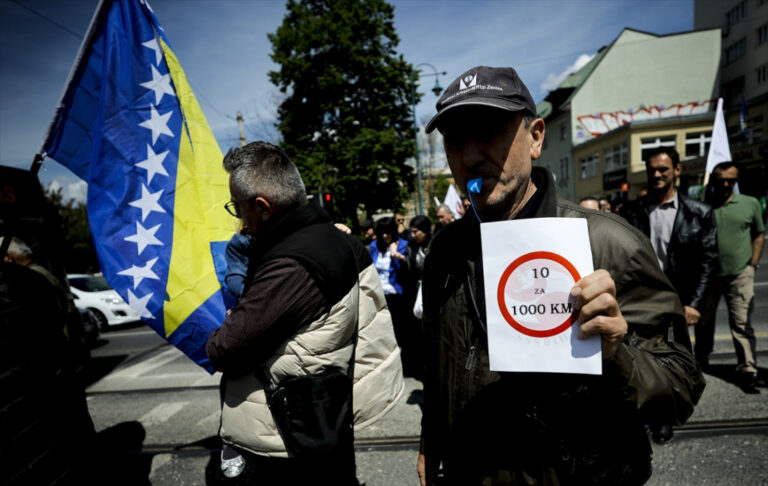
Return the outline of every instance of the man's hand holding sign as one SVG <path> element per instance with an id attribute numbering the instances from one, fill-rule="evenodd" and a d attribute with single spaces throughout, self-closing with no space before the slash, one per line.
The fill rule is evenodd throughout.
<path id="1" fill-rule="evenodd" d="M 600 269 L 582 279 L 571 289 L 571 294 L 574 298 L 574 306 L 578 313 L 580 325 L 578 338 L 583 339 L 596 334 L 601 336 L 602 355 L 604 360 L 612 358 L 616 352 L 628 330 L 627 322 L 623 317 L 616 298 L 616 289 L 614 281 L 607 271 Z"/>
<path id="2" fill-rule="evenodd" d="M 621 340 L 616 328 L 606 323 L 620 314 L 615 298 L 615 287 L 609 274 L 604 271 L 593 272 L 586 221 L 573 218 L 541 218 L 485 223 L 481 224 L 481 234 L 485 276 L 488 335 L 491 369 L 498 371 L 519 371 L 601 374 L 600 343 L 595 334 L 610 328 L 610 344 L 606 349 L 612 356 Z M 580 314 L 580 307 L 587 313 Z"/>

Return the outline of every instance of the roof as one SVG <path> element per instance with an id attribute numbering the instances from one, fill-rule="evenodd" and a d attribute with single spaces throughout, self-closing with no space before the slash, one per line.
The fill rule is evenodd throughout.
<path id="1" fill-rule="evenodd" d="M 620 41 L 622 37 L 629 33 L 636 34 L 653 38 L 661 38 L 688 34 L 705 30 L 715 30 L 713 29 L 703 29 L 660 35 L 627 27 L 625 27 L 617 37 L 607 46 L 600 48 L 595 56 L 589 62 L 576 72 L 572 73 L 559 85 L 557 89 L 549 93 L 544 100 L 549 100 L 551 94 L 565 88 L 572 88 L 569 97 L 557 105 L 556 111 L 563 111 L 578 92 L 581 87 L 591 75 L 608 52 Z"/>

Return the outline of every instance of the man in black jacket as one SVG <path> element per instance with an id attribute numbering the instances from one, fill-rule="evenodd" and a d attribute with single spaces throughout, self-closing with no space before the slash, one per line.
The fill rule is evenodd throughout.
<path id="1" fill-rule="evenodd" d="M 629 223 L 638 228 L 650 238 L 660 266 L 677 291 L 684 309 L 685 318 L 688 325 L 698 324 L 706 292 L 717 264 L 717 237 L 715 220 L 711 207 L 707 204 L 684 196 L 676 190 L 676 181 L 681 172 L 679 153 L 672 147 L 659 147 L 651 152 L 646 159 L 646 171 L 648 182 L 648 194 L 623 206 L 621 213 Z M 673 437 L 671 426 L 654 424 L 652 428 L 654 440 L 658 443 L 665 443 Z"/>
<path id="2" fill-rule="evenodd" d="M 441 463 L 446 484 L 471 485 L 533 484 L 588 485 L 641 485 L 649 479 L 651 449 L 642 424 L 659 421 L 684 422 L 703 391 L 704 381 L 693 357 L 681 306 L 669 281 L 660 270 L 649 241 L 633 227 L 610 213 L 587 210 L 557 197 L 553 176 L 544 168 L 531 165 L 540 155 L 546 129 L 529 92 L 513 68 L 478 67 L 469 70 L 451 84 L 437 103 L 437 114 L 427 126 L 427 133 L 436 128 L 443 134 L 447 159 L 456 182 L 463 190 L 469 181 L 482 177 L 479 192 L 472 197 L 474 210 L 436 234 L 426 257 L 424 276 L 424 341 L 427 364 L 425 373 L 421 447 L 417 467 L 422 484 L 434 485 Z M 479 218 L 484 222 L 555 217 L 586 219 L 595 272 L 576 282 L 570 293 L 579 312 L 579 327 L 572 339 L 600 335 L 603 363 L 602 375 L 497 372 L 490 369 L 484 295 L 494 290 L 484 288 Z M 546 354 L 546 342 L 539 342 L 536 349 Z"/>
<path id="3" fill-rule="evenodd" d="M 223 401 L 220 434 L 224 443 L 238 451 L 258 474 L 262 484 L 313 485 L 356 485 L 352 427 L 353 417 L 361 423 L 382 416 L 400 394 L 402 383 L 399 355 L 379 279 L 368 252 L 358 241 L 335 228 L 325 210 L 307 203 L 305 188 L 298 170 L 282 149 L 260 141 L 229 151 L 222 165 L 230 174 L 231 201 L 225 207 L 244 222 L 252 242 L 248 254 L 248 269 L 242 297 L 222 325 L 209 335 L 206 350 L 214 369 L 222 372 Z M 302 449 L 296 447 L 297 437 L 317 438 L 324 430 L 339 439 L 336 447 L 318 445 Z M 286 393 L 284 402 L 267 402 L 267 391 L 300 380 L 301 392 Z M 329 380 L 317 381 L 323 377 L 340 375 L 352 379 L 314 393 Z M 312 376 L 313 389 L 307 386 L 307 376 Z M 355 371 L 356 360 L 366 364 Z M 350 404 L 348 393 L 354 393 L 355 401 Z"/>

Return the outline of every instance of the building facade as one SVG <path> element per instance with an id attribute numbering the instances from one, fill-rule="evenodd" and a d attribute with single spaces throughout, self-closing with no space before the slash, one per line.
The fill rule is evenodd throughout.
<path id="1" fill-rule="evenodd" d="M 723 99 L 732 158 L 740 168 L 740 179 L 739 184 L 741 191 L 759 198 L 764 198 L 768 189 L 768 94 L 768 0 L 694 0 L 694 29 L 721 28 L 722 36 L 719 94 Z"/>
<path id="2" fill-rule="evenodd" d="M 558 180 L 568 179 L 569 191 L 561 191 L 575 201 L 587 196 L 636 197 L 645 184 L 644 153 L 660 145 L 675 146 L 687 162 L 685 169 L 695 170 L 706 157 L 719 84 L 718 71 L 720 63 L 721 37 L 719 28 L 660 36 L 627 28 L 608 46 L 601 49 L 587 65 L 570 76 L 538 105 L 539 113 L 548 124 L 550 142 L 544 150 L 539 163 L 551 167 Z M 693 187 L 703 180 L 703 164 L 699 174 L 685 180 Z M 570 166 L 560 170 L 560 162 L 569 156 Z M 561 140 L 557 133 L 565 129 L 565 139 Z M 552 142 L 553 125 L 557 142 Z"/>

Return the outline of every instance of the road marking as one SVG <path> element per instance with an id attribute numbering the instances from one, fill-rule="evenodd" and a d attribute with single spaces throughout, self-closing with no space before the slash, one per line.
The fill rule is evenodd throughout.
<path id="1" fill-rule="evenodd" d="M 159 469 L 166 465 L 171 460 L 172 456 L 171 454 L 166 454 L 160 453 L 162 454 L 156 454 L 152 457 L 151 468 L 149 475 L 149 478 L 152 479 L 153 474 Z"/>
<path id="2" fill-rule="evenodd" d="M 202 419 L 196 424 L 196 427 L 201 428 L 205 428 L 209 426 L 214 424 L 218 425 L 220 418 L 220 411 L 216 411 Z"/>
<path id="3" fill-rule="evenodd" d="M 170 347 L 165 351 L 151 358 L 126 367 L 110 375 L 110 378 L 136 378 L 154 369 L 162 366 L 175 360 L 184 354 L 176 348 Z"/>
<path id="4" fill-rule="evenodd" d="M 754 287 L 757 287 L 768 286 L 768 282 L 755 282 L 754 285 Z"/>
<path id="5" fill-rule="evenodd" d="M 152 425 L 159 424 L 164 422 L 177 413 L 189 402 L 185 401 L 186 402 L 177 402 L 163 403 L 155 407 L 137 420 L 146 427 Z"/>

